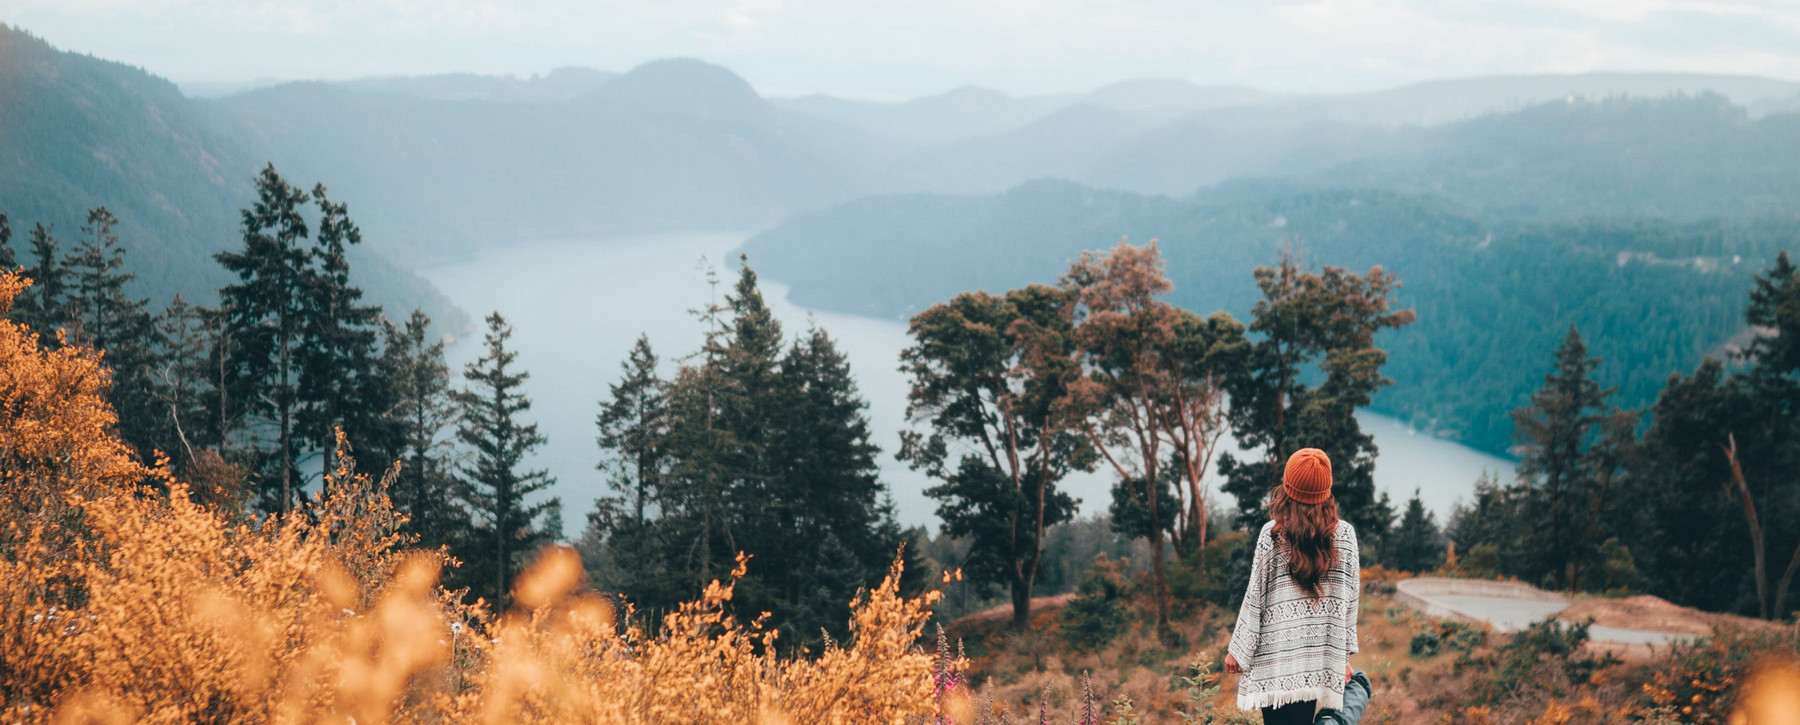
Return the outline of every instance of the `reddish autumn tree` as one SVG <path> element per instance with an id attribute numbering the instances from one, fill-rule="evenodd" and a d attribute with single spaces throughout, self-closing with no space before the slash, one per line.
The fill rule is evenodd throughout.
<path id="1" fill-rule="evenodd" d="M 1196 551 L 1204 544 L 1206 511 L 1203 478 L 1225 427 L 1222 387 L 1228 368 L 1244 349 L 1242 326 L 1223 312 L 1204 319 L 1161 299 L 1173 289 L 1155 241 L 1141 248 L 1122 243 L 1106 254 L 1085 252 L 1064 277 L 1061 284 L 1076 298 L 1075 353 L 1087 375 L 1073 385 L 1065 404 L 1071 417 L 1081 421 L 1086 436 L 1119 476 L 1120 499 L 1143 511 L 1147 531 L 1135 531 L 1151 540 L 1152 577 L 1159 639 L 1171 644 L 1174 635 L 1168 624 L 1164 545 L 1165 521 L 1171 522 L 1177 551 Z M 1181 482 L 1174 501 L 1160 501 L 1167 465 L 1174 465 Z"/>

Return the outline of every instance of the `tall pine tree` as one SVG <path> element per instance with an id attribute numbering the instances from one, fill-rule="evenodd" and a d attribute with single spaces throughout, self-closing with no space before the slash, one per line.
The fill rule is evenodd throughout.
<path id="1" fill-rule="evenodd" d="M 0 269 L 13 270 L 17 265 L 15 252 L 10 245 L 12 230 L 8 213 L 0 211 Z"/>
<path id="2" fill-rule="evenodd" d="M 1391 568 L 1402 571 L 1418 573 L 1435 570 L 1444 563 L 1446 547 L 1434 514 L 1426 510 L 1417 489 L 1414 496 L 1409 500 L 1396 528 L 1384 543 L 1383 561 Z"/>
<path id="3" fill-rule="evenodd" d="M 749 617 L 772 611 L 768 624 L 783 631 L 782 647 L 804 647 L 821 642 L 822 632 L 845 637 L 843 607 L 859 588 L 879 582 L 903 537 L 876 473 L 876 448 L 869 442 L 864 403 L 855 391 L 847 360 L 821 330 L 788 346 L 757 285 L 754 271 L 744 264 L 730 295 L 700 310 L 708 334 L 702 348 L 666 382 L 656 376 L 656 358 L 645 340 L 635 346 L 597 419 L 603 463 L 615 493 L 597 503 L 581 545 L 602 586 L 622 591 L 647 614 L 672 608 L 710 580 L 724 576 L 740 551 L 754 557 L 731 605 Z"/>
<path id="4" fill-rule="evenodd" d="M 644 601 L 660 603 L 679 599 L 688 583 L 676 573 L 680 567 L 667 559 L 666 526 L 677 503 L 666 499 L 663 487 L 668 470 L 669 404 L 665 382 L 657 376 L 658 359 L 646 335 L 639 337 L 621 368 L 622 378 L 609 386 L 610 399 L 603 401 L 596 419 L 597 443 L 603 454 L 596 468 L 604 473 L 611 494 L 599 497 L 580 546 L 593 577 L 608 590 L 632 592 Z"/>
<path id="5" fill-rule="evenodd" d="M 1530 487 L 1527 520 L 1531 528 L 1523 575 L 1532 580 L 1548 579 L 1559 589 L 1573 591 L 1579 588 L 1581 568 L 1596 556 L 1599 542 L 1592 532 L 1596 508 L 1604 504 L 1607 479 L 1597 475 L 1594 456 L 1605 455 L 1605 447 L 1596 447 L 1614 413 L 1605 402 L 1614 390 L 1601 388 L 1592 375 L 1601 360 L 1590 357 L 1578 330 L 1571 326 L 1556 354 L 1556 366 L 1527 406 L 1514 411 L 1515 429 L 1525 452 L 1518 471 Z"/>
<path id="6" fill-rule="evenodd" d="M 52 227 L 39 222 L 34 224 L 28 235 L 28 242 L 33 254 L 33 263 L 26 268 L 26 275 L 33 283 L 14 304 L 20 321 L 39 335 L 41 345 L 53 349 L 58 345 L 56 331 L 67 323 L 66 295 L 67 291 L 66 274 L 59 251 L 59 245 L 52 233 Z"/>
<path id="7" fill-rule="evenodd" d="M 193 463 L 199 449 L 217 441 L 207 441 L 203 436 L 207 419 L 206 405 L 207 361 L 210 345 L 206 332 L 204 312 L 177 294 L 155 321 L 155 363 L 152 369 L 152 396 L 156 405 L 155 415 L 165 436 L 157 445 L 179 463 Z"/>
<path id="8" fill-rule="evenodd" d="M 779 414 L 767 422 L 772 423 L 771 452 L 775 467 L 769 506 L 753 513 L 762 519 L 756 530 L 762 534 L 755 550 L 769 552 L 769 560 L 753 582 L 743 606 L 746 611 L 783 611 L 783 620 L 778 623 L 790 645 L 821 646 L 820 631 L 841 639 L 850 633 L 843 628 L 844 606 L 861 590 L 877 585 L 905 536 L 894 519 L 893 506 L 879 477 L 878 448 L 870 440 L 867 406 L 858 391 L 847 359 L 823 330 L 815 328 L 788 348 L 781 360 L 779 387 L 782 400 Z"/>
<path id="9" fill-rule="evenodd" d="M 350 283 L 349 246 L 361 243 L 361 231 L 348 216 L 346 204 L 331 201 L 323 184 L 316 184 L 311 195 L 320 213 L 309 270 L 301 278 L 304 345 L 297 356 L 299 397 L 305 404 L 296 417 L 303 436 L 321 455 L 321 478 L 333 467 L 332 456 L 322 454 L 335 446 L 335 430 L 342 428 L 364 464 L 374 470 L 385 470 L 394 459 L 392 441 L 383 440 L 383 424 L 391 396 L 392 382 L 369 373 L 375 369 L 379 308 L 360 304 L 364 292 Z"/>
<path id="10" fill-rule="evenodd" d="M 470 387 L 453 395 L 461 418 L 456 437 L 470 450 L 470 458 L 461 468 L 461 495 L 473 521 L 458 551 L 465 564 L 464 580 L 474 594 L 502 606 L 510 600 L 510 586 L 522 559 L 550 540 L 549 530 L 560 523 L 542 521 L 560 502 L 556 499 L 539 496 L 555 483 L 545 469 L 526 469 L 526 458 L 546 441 L 536 424 L 522 421 L 532 404 L 521 388 L 529 373 L 515 368 L 516 352 L 506 347 L 513 330 L 497 311 L 486 318 L 485 355 L 466 366 L 463 377 Z"/>
<path id="11" fill-rule="evenodd" d="M 71 281 L 66 302 L 68 342 L 104 351 L 103 361 L 113 374 L 107 398 L 119 415 L 118 431 L 145 461 L 151 460 L 160 443 L 165 442 L 162 416 L 156 415 L 153 373 L 155 352 L 152 346 L 154 319 L 148 310 L 148 299 L 133 299 L 126 290 L 136 276 L 125 269 L 125 252 L 116 233 L 117 218 L 104 205 L 88 211 L 81 241 L 63 262 Z"/>
<path id="12" fill-rule="evenodd" d="M 297 415 L 304 403 L 299 386 L 299 366 L 306 340 L 307 302 L 306 285 L 311 265 L 312 251 L 303 244 L 310 232 L 301 208 L 310 200 L 305 191 L 286 182 L 270 163 L 259 172 L 256 182 L 257 198 L 241 215 L 242 251 L 217 253 L 216 259 L 239 280 L 219 290 L 223 308 L 228 315 L 232 348 L 230 359 L 232 375 L 241 379 L 221 389 L 240 388 L 252 396 L 241 403 L 273 419 L 276 427 L 275 448 L 259 472 L 263 474 L 263 507 L 283 513 L 290 511 L 301 483 L 296 468 L 302 436 L 297 429 Z"/>
<path id="13" fill-rule="evenodd" d="M 430 339 L 428 315 L 416 309 L 402 327 L 385 321 L 385 341 L 380 369 L 393 388 L 394 404 L 387 411 L 386 428 L 397 434 L 387 442 L 393 456 L 404 464 L 389 489 L 396 508 L 409 517 L 408 528 L 417 535 L 420 547 L 435 548 L 456 543 L 467 525 L 467 515 L 456 505 L 452 438 L 457 409 L 451 397 L 449 368 L 446 362 L 444 342 Z"/>

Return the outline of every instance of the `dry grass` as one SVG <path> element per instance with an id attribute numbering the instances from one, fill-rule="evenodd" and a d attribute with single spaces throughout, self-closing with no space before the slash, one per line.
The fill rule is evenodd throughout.
<path id="1" fill-rule="evenodd" d="M 1510 637 L 1450 620 L 1429 617 L 1400 605 L 1385 592 L 1399 575 L 1375 568 L 1365 571 L 1366 591 L 1359 619 L 1361 649 L 1351 663 L 1367 672 L 1377 692 L 1363 723 L 1474 725 L 1524 722 L 1562 725 L 1613 723 L 1721 723 L 1740 706 L 1741 684 L 1761 669 L 1791 663 L 1796 650 L 1792 628 L 1755 621 L 1747 627 L 1731 627 L 1736 619 L 1717 619 L 1722 634 L 1692 649 L 1661 648 L 1644 658 L 1620 661 L 1592 647 L 1575 650 L 1567 661 L 1550 654 L 1524 653 L 1513 670 L 1501 666 Z M 1047 693 L 1053 712 L 1065 712 L 1089 675 L 1098 698 L 1106 703 L 1128 699 L 1141 723 L 1186 723 L 1181 714 L 1185 690 L 1178 679 L 1195 656 L 1203 656 L 1215 673 L 1235 615 L 1207 602 L 1183 602 L 1174 623 L 1184 643 L 1180 652 L 1157 648 L 1148 605 L 1133 599 L 1133 622 L 1117 640 L 1094 652 L 1076 652 L 1062 645 L 1056 617 L 1039 616 L 1025 632 L 1008 632 L 1001 628 L 975 628 L 986 636 L 969 642 L 971 683 L 1012 721 L 1036 723 L 1037 704 Z M 1208 700 L 1225 716 L 1234 712 L 1235 678 L 1225 676 Z M 1412 641 L 1423 632 L 1437 637 L 1437 650 L 1415 655 Z M 1522 674 L 1522 686 L 1512 687 L 1498 678 Z M 1476 692 L 1500 691 L 1492 701 L 1478 700 Z M 1770 674 L 1769 682 L 1788 682 Z M 1745 695 L 1742 704 L 1759 701 Z"/>
<path id="2" fill-rule="evenodd" d="M 713 723 L 913 723 L 1126 722 L 1250 722 L 1230 707 L 1232 683 L 1215 675 L 1233 614 L 1202 602 L 1177 602 L 1174 621 L 1182 648 L 1157 647 L 1149 602 L 1129 597 L 1127 623 L 1107 644 L 1085 652 L 1066 646 L 1057 611 L 1041 611 L 1022 632 L 986 627 L 966 659 L 944 647 L 936 658 L 919 646 L 937 591 L 912 600 L 898 595 L 899 563 L 881 586 L 848 603 L 853 636 L 805 659 L 776 658 L 772 630 L 728 616 L 734 580 L 715 582 L 652 630 L 613 601 L 582 591 L 579 558 L 566 548 L 550 548 L 516 583 L 517 609 L 499 614 L 464 605 L 437 583 L 443 555 L 409 550 L 382 479 L 360 475 L 343 447 L 325 494 L 289 516 L 249 521 L 195 497 L 162 466 L 139 466 L 110 432 L 114 416 L 103 400 L 108 375 L 95 354 L 70 347 L 46 353 L 29 331 L 2 317 L 23 281 L 0 273 L 0 684 L 0 722 L 119 723 L 460 722 Z M 1509 661 L 1501 640 L 1414 656 L 1409 645 L 1422 632 L 1451 633 L 1450 626 L 1400 608 L 1381 592 L 1385 571 L 1367 571 L 1358 666 L 1370 671 L 1378 692 L 1368 723 L 1762 723 L 1794 710 L 1792 690 L 1800 679 L 1791 638 L 1729 632 L 1647 663 L 1606 662 L 1577 668 L 1545 654 Z M 1489 689 L 1502 672 L 1531 688 L 1473 704 L 1467 695 Z"/>

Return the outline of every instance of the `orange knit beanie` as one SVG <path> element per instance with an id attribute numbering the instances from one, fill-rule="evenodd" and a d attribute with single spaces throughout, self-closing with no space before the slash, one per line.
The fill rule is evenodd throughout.
<path id="1" fill-rule="evenodd" d="M 1318 504 L 1330 498 L 1333 481 L 1330 460 L 1324 452 L 1315 448 L 1304 448 L 1293 453 L 1287 461 L 1283 478 L 1283 486 L 1288 497 L 1298 502 L 1306 504 Z"/>

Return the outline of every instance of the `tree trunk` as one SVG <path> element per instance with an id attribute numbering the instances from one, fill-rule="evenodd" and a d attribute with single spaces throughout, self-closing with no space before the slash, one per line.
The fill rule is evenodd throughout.
<path id="1" fill-rule="evenodd" d="M 1148 485 L 1147 507 L 1150 517 L 1152 532 L 1152 596 L 1155 606 L 1157 639 L 1164 648 L 1173 648 L 1177 642 L 1169 621 L 1163 547 L 1163 533 L 1158 515 L 1156 485 Z"/>
<path id="2" fill-rule="evenodd" d="M 1726 453 L 1730 464 L 1732 479 L 1736 487 L 1736 492 L 1743 502 L 1749 535 L 1752 543 L 1754 573 L 1760 617 L 1764 619 L 1770 619 L 1770 605 L 1767 582 L 1764 538 L 1755 506 L 1743 474 L 1737 454 L 1734 435 L 1728 434 L 1729 447 L 1720 446 Z"/>
<path id="3" fill-rule="evenodd" d="M 1015 575 L 1011 588 L 1012 602 L 1012 624 L 1015 629 L 1023 629 L 1028 625 L 1031 611 L 1031 592 L 1033 584 L 1029 577 L 1021 578 Z"/>
<path id="4" fill-rule="evenodd" d="M 500 489 L 496 487 L 496 501 L 500 510 L 495 512 L 494 527 L 494 540 L 496 556 L 495 564 L 496 572 L 495 611 L 499 611 L 501 603 L 507 595 L 506 579 L 509 566 L 505 543 L 505 529 L 504 525 L 506 517 L 505 502 Z"/>
<path id="5" fill-rule="evenodd" d="M 1775 592 L 1775 604 L 1772 611 L 1773 616 L 1779 619 L 1784 619 L 1786 614 L 1786 599 L 1792 580 L 1797 568 L 1800 568 L 1800 545 L 1797 545 L 1794 553 L 1779 582 Z"/>
<path id="6" fill-rule="evenodd" d="M 291 493 L 291 479 L 292 471 L 290 406 L 291 394 L 289 390 L 288 353 L 286 338 L 283 338 L 280 356 L 281 376 L 280 400 L 277 401 L 280 408 L 280 441 L 282 481 L 281 485 L 282 499 L 280 510 L 284 515 L 290 511 L 292 498 Z"/>

